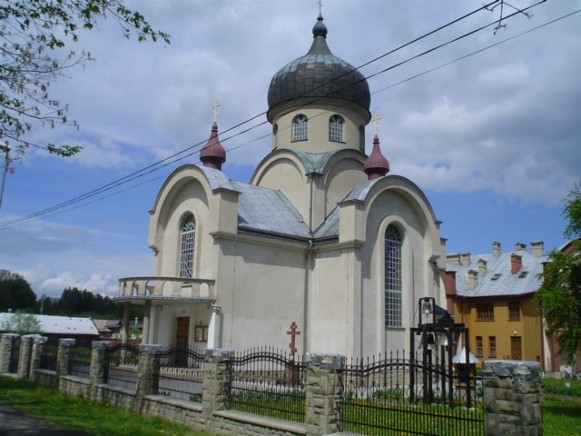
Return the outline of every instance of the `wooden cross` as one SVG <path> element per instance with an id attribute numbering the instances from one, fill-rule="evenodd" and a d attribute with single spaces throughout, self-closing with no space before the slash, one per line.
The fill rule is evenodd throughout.
<path id="1" fill-rule="evenodd" d="M 216 122 L 216 120 L 218 113 L 218 108 L 220 107 L 220 103 L 216 100 L 215 99 L 212 105 L 213 121 Z"/>
<path id="2" fill-rule="evenodd" d="M 379 125 L 379 121 L 381 118 L 380 114 L 377 111 L 373 116 L 372 120 L 374 124 L 374 133 L 377 134 L 378 134 Z"/>
<path id="3" fill-rule="evenodd" d="M 291 340 L 289 344 L 289 345 L 291 356 L 294 360 L 294 356 L 297 350 L 296 346 L 295 345 L 295 339 L 297 335 L 300 335 L 300 331 L 297 330 L 298 326 L 297 325 L 294 321 L 290 324 L 289 328 L 289 332 L 288 330 L 286 334 L 291 336 Z"/>

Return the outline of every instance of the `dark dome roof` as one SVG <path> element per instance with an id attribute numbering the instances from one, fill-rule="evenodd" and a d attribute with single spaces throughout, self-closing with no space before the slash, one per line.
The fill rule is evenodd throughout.
<path id="1" fill-rule="evenodd" d="M 292 61 L 277 72 L 272 79 L 268 93 L 269 112 L 282 103 L 301 97 L 326 97 L 344 100 L 361 106 L 365 111 L 369 112 L 370 100 L 369 86 L 364 76 L 351 65 L 343 60 L 333 55 L 327 45 L 326 39 L 327 29 L 323 22 L 323 18 L 320 15 L 313 29 L 314 42 L 307 54 Z"/>

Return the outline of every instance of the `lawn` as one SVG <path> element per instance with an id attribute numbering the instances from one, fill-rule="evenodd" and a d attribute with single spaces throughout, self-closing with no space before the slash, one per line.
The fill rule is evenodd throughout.
<path id="1" fill-rule="evenodd" d="M 59 427 L 86 432 L 93 435 L 146 435 L 205 436 L 211 436 L 207 433 L 196 432 L 185 426 L 175 424 L 160 418 L 146 417 L 130 412 L 124 409 L 103 404 L 86 401 L 78 397 L 68 396 L 54 389 L 43 387 L 26 380 L 18 380 L 11 377 L 0 376 L 0 403 L 11 406 Z"/>
<path id="2" fill-rule="evenodd" d="M 581 380 L 543 379 L 543 395 L 542 402 L 543 416 L 544 434 L 552 436 L 581 436 Z"/>

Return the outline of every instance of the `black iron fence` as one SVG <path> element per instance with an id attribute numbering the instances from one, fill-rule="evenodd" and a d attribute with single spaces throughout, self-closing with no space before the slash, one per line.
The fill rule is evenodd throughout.
<path id="1" fill-rule="evenodd" d="M 56 371 L 57 367 L 58 345 L 49 343 L 44 345 L 40 354 L 39 368 L 47 370 Z"/>
<path id="2" fill-rule="evenodd" d="M 387 432 L 428 435 L 483 435 L 483 414 L 481 393 L 474 377 L 465 375 L 460 380 L 457 373 L 445 371 L 443 367 L 435 365 L 426 365 L 416 358 L 407 360 L 404 352 L 396 352 L 384 357 L 350 360 L 339 372 L 339 397 L 337 415 L 340 431 L 370 435 L 383 435 Z"/>
<path id="3" fill-rule="evenodd" d="M 84 346 L 75 345 L 73 349 L 72 356 L 72 363 L 71 367 L 70 374 L 77 377 L 88 379 L 90 375 L 91 353 L 91 348 Z"/>
<path id="4" fill-rule="evenodd" d="M 226 390 L 227 406 L 231 409 L 292 421 L 305 422 L 305 399 L 306 365 L 304 361 L 272 348 L 258 348 L 235 354 L 227 361 L 228 373 L 228 380 Z"/>
<path id="5" fill-rule="evenodd" d="M 106 371 L 104 379 L 107 384 L 128 389 L 136 389 L 138 377 L 138 371 L 137 371 L 139 356 L 139 349 L 129 344 L 119 344 L 112 347 L 106 347 L 105 368 Z"/>
<path id="6" fill-rule="evenodd" d="M 201 350 L 193 348 L 183 348 L 171 347 L 161 350 L 155 354 L 159 364 L 158 371 L 154 372 L 154 377 L 158 378 L 156 383 L 159 394 L 182 400 L 202 402 L 202 391 L 203 369 L 205 350 Z"/>

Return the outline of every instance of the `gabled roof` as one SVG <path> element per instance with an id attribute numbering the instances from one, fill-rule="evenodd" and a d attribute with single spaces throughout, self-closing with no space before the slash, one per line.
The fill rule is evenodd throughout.
<path id="1" fill-rule="evenodd" d="M 470 256 L 470 263 L 466 265 L 459 265 L 452 263 L 447 263 L 446 267 L 447 271 L 456 271 L 456 291 L 457 295 L 465 297 L 519 296 L 536 292 L 540 286 L 541 282 L 539 275 L 543 270 L 543 263 L 548 261 L 548 256 L 537 256 L 523 250 L 494 254 L 490 253 Z M 471 270 L 478 271 L 478 259 L 486 260 L 486 275 L 478 277 L 476 286 L 470 290 L 469 286 L 468 273 Z M 516 274 L 511 274 L 511 257 L 514 253 L 522 257 L 522 267 Z"/>
<path id="2" fill-rule="evenodd" d="M 91 318 L 70 317 L 45 315 L 34 315 L 40 326 L 41 333 L 49 334 L 70 335 L 94 335 L 98 337 L 99 333 Z M 0 313 L 0 328 L 14 316 L 14 313 Z"/>
<path id="3" fill-rule="evenodd" d="M 235 190 L 239 192 L 238 227 L 240 229 L 259 232 L 265 232 L 274 235 L 308 239 L 312 237 L 311 233 L 308 226 L 304 221 L 302 216 L 282 192 L 247 184 L 232 181 Z"/>

